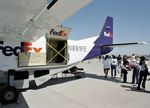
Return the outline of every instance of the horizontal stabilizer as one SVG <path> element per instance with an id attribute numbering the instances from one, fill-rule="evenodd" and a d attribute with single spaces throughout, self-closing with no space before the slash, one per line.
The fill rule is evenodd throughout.
<path id="1" fill-rule="evenodd" d="M 147 45 L 149 43 L 143 42 L 134 42 L 130 43 L 125 43 L 113 44 L 102 45 L 101 47 L 118 47 L 132 45 Z"/>

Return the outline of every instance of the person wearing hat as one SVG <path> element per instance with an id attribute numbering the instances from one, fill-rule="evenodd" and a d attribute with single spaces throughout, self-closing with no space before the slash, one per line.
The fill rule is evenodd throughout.
<path id="1" fill-rule="evenodd" d="M 142 88 L 145 89 L 145 85 L 148 73 L 148 67 L 146 63 L 147 58 L 146 60 L 145 56 L 141 56 L 140 59 L 140 63 L 139 64 L 141 67 L 140 72 L 140 76 L 137 89 L 138 90 L 142 89 L 140 87 L 142 82 Z"/>

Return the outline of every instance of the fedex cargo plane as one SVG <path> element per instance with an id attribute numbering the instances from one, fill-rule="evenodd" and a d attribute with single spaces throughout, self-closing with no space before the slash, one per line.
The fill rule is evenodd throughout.
<path id="1" fill-rule="evenodd" d="M 132 43 L 113 44 L 113 18 L 109 16 L 107 17 L 103 27 L 99 35 L 91 38 L 83 39 L 76 41 L 72 40 L 68 40 L 68 38 L 71 28 L 59 26 L 60 22 L 64 21 L 66 19 L 78 10 L 91 2 L 91 0 L 52 0 L 51 2 L 46 0 L 12 0 L 7 1 L 0 1 L 0 12 L 3 14 L 0 19 L 0 73 L 0 101 L 4 104 L 15 102 L 17 99 L 19 94 L 18 89 L 28 88 L 30 81 L 34 81 L 36 84 L 38 86 L 42 84 L 52 78 L 56 74 L 70 69 L 78 64 L 79 62 L 97 57 L 98 56 L 106 54 L 112 51 L 114 46 L 126 45 L 133 44 L 139 44 L 138 42 Z M 11 7 L 11 10 L 8 8 Z"/>

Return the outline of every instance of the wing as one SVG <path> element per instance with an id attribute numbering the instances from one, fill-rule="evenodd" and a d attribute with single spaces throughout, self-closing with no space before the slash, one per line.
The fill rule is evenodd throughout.
<path id="1" fill-rule="evenodd" d="M 38 39 L 41 36 L 45 35 L 45 34 L 50 28 L 60 24 L 60 23 L 66 19 L 81 8 L 90 3 L 93 0 L 1 0 L 0 3 L 0 38 L 3 40 L 11 40 L 15 41 L 19 40 L 24 41 L 30 41 Z"/>

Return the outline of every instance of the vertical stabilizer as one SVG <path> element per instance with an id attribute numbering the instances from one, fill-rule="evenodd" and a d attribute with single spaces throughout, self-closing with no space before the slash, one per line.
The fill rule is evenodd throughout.
<path id="1" fill-rule="evenodd" d="M 113 42 L 113 18 L 108 16 L 103 27 L 101 32 L 99 36 L 95 42 L 95 44 L 100 46 L 103 45 L 112 44 Z"/>
<path id="2" fill-rule="evenodd" d="M 84 60 L 85 60 L 96 57 L 97 56 L 98 56 L 109 53 L 111 50 L 112 52 L 112 48 L 109 47 L 105 48 L 100 46 L 105 45 L 112 44 L 113 42 L 113 18 L 108 16 L 109 17 L 107 17 L 101 32 L 98 38 L 95 40 L 94 44 L 95 44 L 94 46 L 87 55 Z"/>

